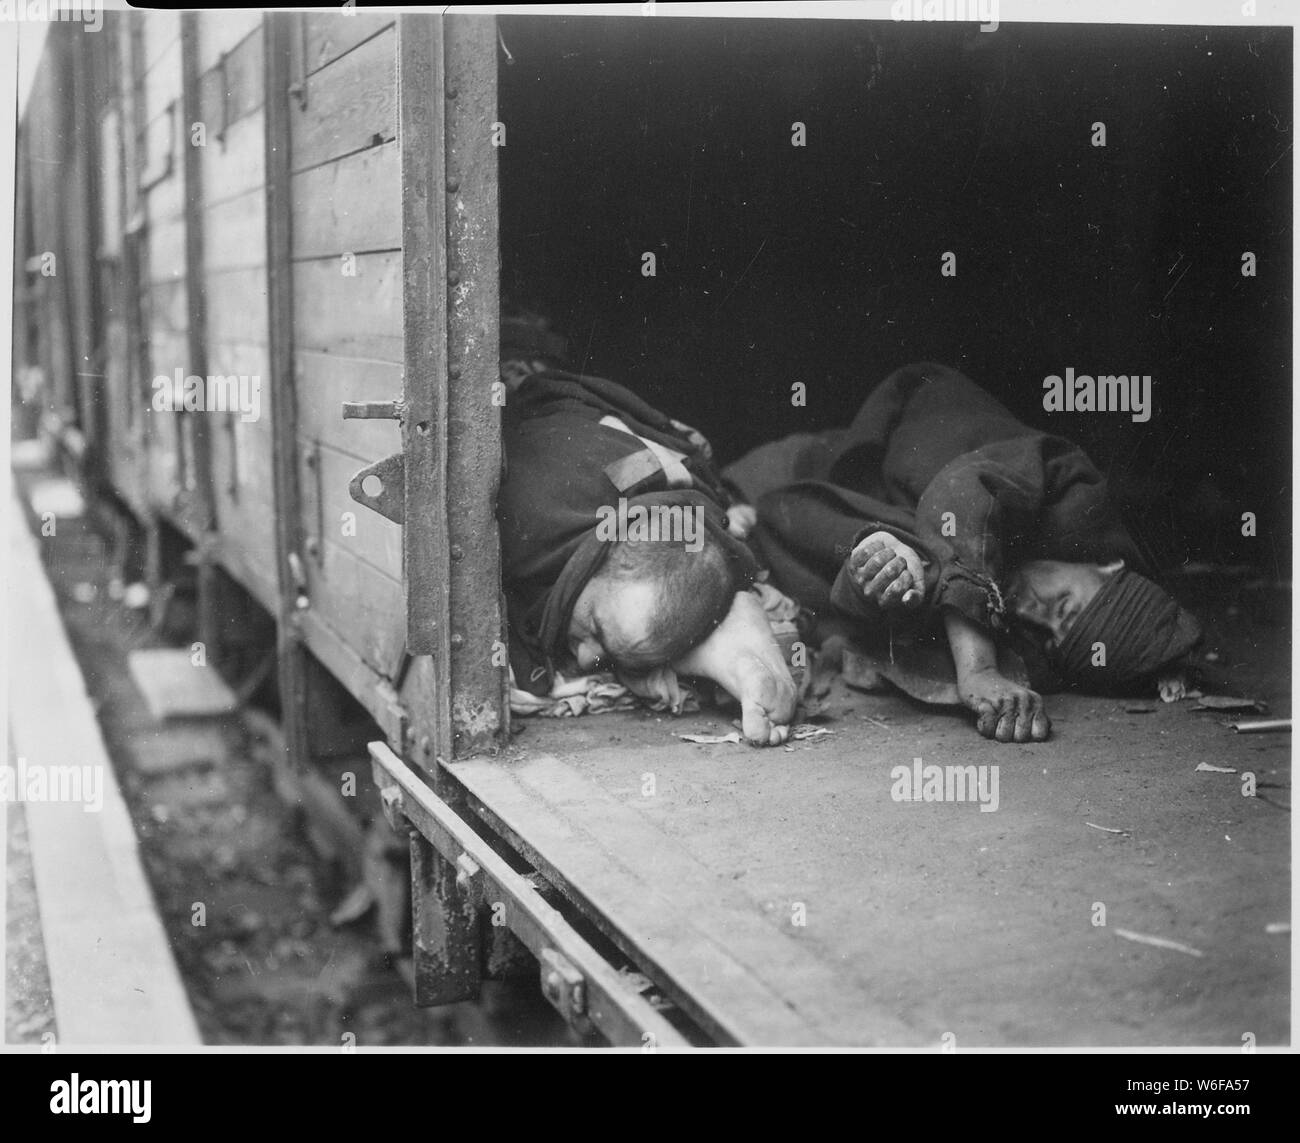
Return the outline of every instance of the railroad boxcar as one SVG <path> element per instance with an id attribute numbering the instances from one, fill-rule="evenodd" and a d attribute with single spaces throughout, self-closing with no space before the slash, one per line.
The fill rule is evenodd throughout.
<path id="1" fill-rule="evenodd" d="M 142 532 L 154 591 L 196 562 L 201 636 L 215 655 L 243 620 L 224 576 L 275 619 L 281 725 L 291 767 L 302 773 L 333 747 L 330 703 L 339 682 L 369 715 L 388 749 L 412 762 L 456 827 L 482 831 L 451 844 L 385 774 L 384 809 L 425 832 L 412 834 L 416 1000 L 435 1004 L 477 995 L 481 974 L 524 959 L 572 1022 L 623 1041 L 679 1035 L 547 902 L 556 891 L 504 864 L 444 769 L 457 758 L 499 751 L 509 733 L 504 674 L 494 649 L 504 637 L 494 499 L 501 463 L 497 377 L 497 173 L 494 146 L 497 34 L 493 18 L 399 17 L 350 12 L 279 17 L 258 13 L 106 14 L 103 35 L 52 25 L 25 109 L 21 131 L 16 359 L 47 432 L 94 490 L 116 503 Z M 185 378 L 257 378 L 260 407 L 184 408 Z M 498 915 L 465 908 L 466 880 L 490 884 Z M 54 272 L 43 274 L 38 254 L 50 253 Z"/>
<path id="2" fill-rule="evenodd" d="M 290 767 L 303 774 L 333 748 L 338 687 L 364 710 L 379 801 L 395 828 L 410 835 L 416 1000 L 428 1005 L 475 997 L 485 976 L 525 967 L 565 1017 L 618 1043 L 927 1043 L 943 1029 L 902 1020 L 870 978 L 875 929 L 855 840 L 879 801 L 847 760 L 811 788 L 779 765 L 786 751 L 713 759 L 708 766 L 653 719 L 605 718 L 510 725 L 495 500 L 502 464 L 498 393 L 501 295 L 513 292 L 559 306 L 575 365 L 612 372 L 685 420 L 731 434 L 732 452 L 779 431 L 828 425 L 857 407 L 864 383 L 912 356 L 948 358 L 983 379 L 1014 357 L 1061 362 L 1065 335 L 1043 330 L 1068 295 L 1105 360 L 1122 360 L 1146 315 L 1169 301 L 1162 194 L 1174 165 L 1127 164 L 1121 212 L 1087 141 L 1095 117 L 1135 132 L 1178 131 L 1143 119 L 1142 92 L 1111 91 L 1105 112 L 1054 86 L 1063 50 L 1104 58 L 1105 36 L 1028 53 L 1041 99 L 1000 103 L 1019 41 L 961 26 L 410 15 L 345 12 L 106 13 L 103 34 L 52 25 L 19 130 L 15 354 L 23 389 L 69 460 L 142 531 L 155 588 L 196 563 L 200 636 L 214 648 L 239 640 L 248 598 L 273 619 L 281 719 Z M 1055 178 L 1021 140 L 1070 130 L 1081 141 L 1064 163 L 1097 217 L 1062 198 L 1011 213 L 970 179 L 991 167 L 1018 168 L 1040 188 Z M 171 412 L 159 407 L 159 378 L 257 377 L 260 407 Z M 1237 323 L 1223 353 L 1285 356 L 1273 317 L 1229 298 Z M 1106 457 L 1158 446 L 1127 423 L 1074 427 Z M 1168 407 L 1178 433 L 1242 404 L 1240 394 Z M 1171 72 L 1190 40 L 1147 32 L 1137 54 Z M 937 126 L 944 194 L 917 158 L 916 123 Z M 1290 61 L 1287 46 L 1264 30 L 1223 50 Z M 1019 299 L 1023 345 L 1007 349 L 1004 289 Z M 1143 271 L 1093 290 L 1122 247 Z M 998 394 L 1029 417 L 1041 395 L 1033 385 Z M 792 381 L 820 383 L 811 413 L 790 400 Z M 1144 534 L 1164 557 L 1181 538 L 1153 524 Z M 1167 318 L 1170 340 L 1198 320 L 1184 310 Z M 810 936 L 798 907 L 836 920 Z"/>

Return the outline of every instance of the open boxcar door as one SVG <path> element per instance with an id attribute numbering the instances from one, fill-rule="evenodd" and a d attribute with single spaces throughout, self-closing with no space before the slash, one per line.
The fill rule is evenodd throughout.
<path id="1" fill-rule="evenodd" d="M 477 997 L 482 978 L 533 961 L 519 955 L 521 944 L 537 959 L 544 993 L 576 1028 L 596 1028 L 615 1043 L 681 1043 L 679 1033 L 562 915 L 552 888 L 540 877 L 522 871 L 517 848 L 484 824 L 456 770 L 461 759 L 486 758 L 508 768 L 502 751 L 508 739 L 507 668 L 496 502 L 502 467 L 499 370 L 496 109 L 497 26 L 493 17 L 411 15 L 397 20 L 398 120 L 402 203 L 404 384 L 400 397 L 345 403 L 344 418 L 399 420 L 402 451 L 357 471 L 348 488 L 354 500 L 402 526 L 402 563 L 406 602 L 406 663 L 393 687 L 394 718 L 384 723 L 390 741 L 371 745 L 375 776 L 391 824 L 410 833 L 416 1003 L 439 1004 Z"/>
<path id="2" fill-rule="evenodd" d="M 504 619 L 495 502 L 502 468 L 499 371 L 496 21 L 485 16 L 401 16 L 398 23 L 405 381 L 400 399 L 350 403 L 346 417 L 400 419 L 403 451 L 357 472 L 350 489 L 353 498 L 402 525 L 409 670 L 400 685 L 403 733 L 370 749 L 388 820 L 411 837 L 416 1002 L 434 1004 L 475 998 L 482 979 L 512 961 L 520 941 L 537 959 L 544 994 L 575 1028 L 596 1028 L 615 1044 L 668 1046 L 690 1043 L 809 1044 L 911 1042 L 906 1029 L 846 998 L 856 987 L 788 926 L 766 913 L 752 891 L 737 886 L 727 855 L 729 826 L 705 808 L 696 818 L 701 843 L 669 828 L 670 802 L 642 796 L 647 776 L 673 783 L 700 760 L 653 722 L 613 714 L 590 720 L 538 720 L 516 746 L 509 743 Z"/>

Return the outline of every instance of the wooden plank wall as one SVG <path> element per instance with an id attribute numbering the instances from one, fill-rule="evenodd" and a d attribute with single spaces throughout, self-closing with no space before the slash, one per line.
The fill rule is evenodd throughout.
<path id="1" fill-rule="evenodd" d="M 143 316 L 142 384 L 139 391 L 145 406 L 149 502 L 176 523 L 184 505 L 183 491 L 193 489 L 198 478 L 191 463 L 193 450 L 185 448 L 185 418 L 175 413 L 153 413 L 151 380 L 159 376 L 172 377 L 178 367 L 184 377 L 192 372 L 188 349 L 187 284 L 184 261 L 185 227 L 180 118 L 181 70 L 180 18 L 177 12 L 150 12 L 130 22 L 133 39 L 131 82 L 133 91 L 136 158 L 127 175 L 136 183 L 137 206 L 144 221 L 140 260 L 140 304 Z"/>
<path id="2" fill-rule="evenodd" d="M 12 383 L 15 391 L 32 404 L 21 407 L 14 405 L 12 431 L 14 439 L 24 439 L 36 428 L 39 411 L 33 408 L 35 392 L 33 382 L 41 367 L 36 335 L 39 315 L 31 289 L 31 279 L 27 269 L 27 260 L 32 254 L 30 211 L 31 166 L 26 138 L 20 135 L 16 141 L 15 154 L 15 215 L 13 231 L 13 250 L 12 285 L 14 301 L 12 356 Z"/>
<path id="3" fill-rule="evenodd" d="M 392 678 L 399 669 L 405 644 L 401 528 L 353 502 L 346 491 L 351 477 L 363 467 L 401 449 L 398 422 L 341 420 L 342 401 L 395 399 L 402 395 L 403 333 L 400 174 L 397 149 L 396 33 L 392 17 L 328 12 L 301 15 L 295 64 L 299 88 L 291 102 L 291 139 L 295 373 L 298 390 L 298 445 L 307 579 L 312 611 L 381 676 Z"/>
<path id="4" fill-rule="evenodd" d="M 113 93 L 104 107 L 100 125 L 101 175 L 101 228 L 109 249 L 116 243 L 117 288 L 102 308 L 112 310 L 104 314 L 107 351 L 104 368 L 107 397 L 106 423 L 108 439 L 107 480 L 140 520 L 148 516 L 148 379 L 143 374 L 142 282 L 144 275 L 142 232 L 138 241 L 128 234 L 128 225 L 136 216 L 139 204 L 136 158 L 138 151 L 134 50 L 139 38 L 140 13 L 108 13 L 104 35 L 112 37 L 110 50 L 115 59 Z M 116 153 L 117 170 L 113 172 L 109 156 Z"/>
<path id="5" fill-rule="evenodd" d="M 138 516 L 146 514 L 143 431 L 145 417 L 141 395 L 144 390 L 132 368 L 131 351 L 132 328 L 128 315 L 130 281 L 125 227 L 127 220 L 124 192 L 126 174 L 124 129 L 131 111 L 128 91 L 123 90 L 123 77 L 131 75 L 127 55 L 130 22 L 138 18 L 132 14 L 107 13 L 103 35 L 94 37 L 93 51 L 97 52 L 100 97 L 96 103 L 97 166 L 94 175 L 97 185 L 100 351 L 97 367 L 102 374 L 106 440 L 105 479 Z"/>
<path id="6" fill-rule="evenodd" d="M 92 65 L 104 95 L 89 120 L 96 144 L 89 197 L 71 208 L 96 210 L 99 311 L 110 483 L 144 522 L 161 515 L 201 544 L 206 523 L 191 511 L 209 474 L 216 557 L 270 612 L 279 608 L 270 386 L 263 15 L 222 11 L 197 14 L 190 51 L 176 12 L 122 13 L 107 28 L 105 62 Z M 346 488 L 355 471 L 401 449 L 397 422 L 342 421 L 342 401 L 400 399 L 403 389 L 401 173 L 397 139 L 397 35 L 393 17 L 326 13 L 296 16 L 290 125 L 294 375 L 298 408 L 296 447 L 309 607 L 307 630 L 323 633 L 312 647 L 372 710 L 388 701 L 359 693 L 402 672 L 405 640 L 401 529 L 351 501 Z M 34 248 L 64 251 L 60 222 L 69 207 L 55 177 L 65 146 L 57 58 L 46 58 L 24 126 L 24 145 L 32 150 L 31 228 Z M 237 414 L 207 413 L 211 473 L 198 469 L 191 416 L 152 411 L 153 378 L 198 372 L 201 364 L 209 374 L 260 376 L 262 383 L 261 416 L 247 423 Z M 42 362 L 51 382 L 52 403 L 74 417 L 77 404 L 69 286 L 55 278 L 41 286 Z M 186 77 L 196 70 L 199 116 L 207 137 L 186 185 L 192 128 L 183 103 Z M 194 362 L 196 330 L 207 360 Z"/>
<path id="7" fill-rule="evenodd" d="M 215 521 L 221 538 L 221 559 L 228 569 L 269 611 L 276 612 L 277 585 L 268 338 L 264 133 L 265 129 L 262 13 L 223 11 L 199 12 L 197 47 L 201 117 L 207 133 L 199 164 L 204 235 L 202 281 L 206 302 L 208 370 L 212 375 L 260 377 L 262 385 L 260 418 L 246 422 L 238 413 L 212 413 L 210 440 Z"/>
<path id="8" fill-rule="evenodd" d="M 67 138 L 60 115 L 65 103 L 58 97 L 62 80 L 63 57 L 52 36 L 34 77 L 24 128 L 24 147 L 31 181 L 30 186 L 31 255 L 36 259 L 53 254 L 55 274 L 46 277 L 38 271 L 25 273 L 38 315 L 39 356 L 44 375 L 45 394 L 44 409 L 71 420 L 75 418 L 75 397 L 70 314 L 66 278 L 58 272 L 67 262 L 66 228 L 62 219 L 63 199 L 61 173 Z"/>
<path id="9" fill-rule="evenodd" d="M 64 106 L 61 113 L 66 142 L 59 179 L 62 198 L 61 215 L 66 232 L 65 263 L 60 269 L 68 291 L 72 335 L 73 381 L 78 426 L 86 449 L 82 459 L 88 487 L 97 488 L 101 480 L 104 439 L 102 372 L 98 364 L 99 314 L 96 308 L 96 221 L 92 212 L 95 200 L 96 122 L 93 110 L 98 104 L 90 49 L 84 42 L 77 42 L 71 28 L 59 29 L 64 43 Z"/>

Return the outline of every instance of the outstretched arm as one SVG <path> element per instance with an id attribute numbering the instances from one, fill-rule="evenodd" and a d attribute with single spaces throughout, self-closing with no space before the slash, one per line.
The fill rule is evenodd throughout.
<path id="1" fill-rule="evenodd" d="M 1004 677 L 997 669 L 996 646 L 988 633 L 952 608 L 944 610 L 944 621 L 956 671 L 958 691 L 964 704 L 977 714 L 977 730 L 982 736 L 1002 742 L 1043 741 L 1050 735 L 1050 724 L 1041 697 L 1035 692 Z"/>

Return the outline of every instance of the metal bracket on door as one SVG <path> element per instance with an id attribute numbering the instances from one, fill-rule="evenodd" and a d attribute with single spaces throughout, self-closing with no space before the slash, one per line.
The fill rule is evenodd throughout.
<path id="1" fill-rule="evenodd" d="M 352 499 L 398 525 L 404 525 L 405 487 L 405 462 L 404 453 L 399 452 L 360 470 L 351 478 L 348 491 Z M 343 402 L 342 415 L 344 419 L 393 419 L 401 421 L 405 414 L 405 404 L 400 401 L 382 401 L 378 402 Z M 376 480 L 379 487 L 373 487 Z"/>

